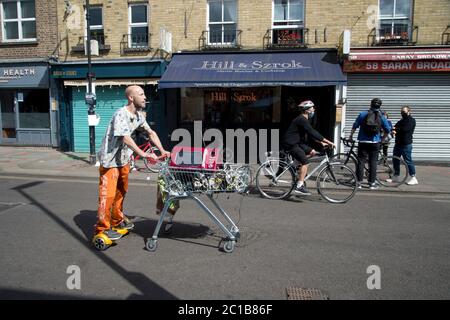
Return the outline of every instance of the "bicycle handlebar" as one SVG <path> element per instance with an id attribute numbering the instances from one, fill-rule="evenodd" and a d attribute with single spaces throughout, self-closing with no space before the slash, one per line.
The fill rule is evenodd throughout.
<path id="1" fill-rule="evenodd" d="M 343 143 L 345 145 L 349 147 L 351 147 L 356 141 L 352 139 L 348 139 L 344 137 L 341 137 L 340 139 Z"/>

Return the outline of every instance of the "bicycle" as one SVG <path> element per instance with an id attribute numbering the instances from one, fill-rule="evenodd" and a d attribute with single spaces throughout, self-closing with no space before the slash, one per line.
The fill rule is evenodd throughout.
<path id="1" fill-rule="evenodd" d="M 133 170 L 144 167 L 141 165 L 141 159 L 147 171 L 154 173 L 158 173 L 160 167 L 157 162 L 152 161 L 148 158 L 143 158 L 138 155 L 134 155 L 136 154 L 134 152 L 131 158 L 131 166 L 132 170 Z M 139 148 L 145 152 L 148 152 L 152 154 L 155 154 L 158 158 L 161 157 L 161 153 L 159 149 L 157 147 L 150 145 L 152 144 L 148 141 L 141 145 L 139 145 Z"/>
<path id="2" fill-rule="evenodd" d="M 385 156 L 380 148 L 376 171 L 377 173 L 376 181 L 380 184 L 387 187 L 397 187 L 403 184 L 406 180 L 408 176 L 408 168 L 406 163 L 403 159 L 396 156 Z M 340 153 L 333 155 L 330 159 L 339 161 L 348 166 L 356 171 L 358 160 L 357 155 L 354 150 L 356 141 L 344 138 L 341 137 L 341 140 L 345 146 L 349 147 L 349 150 L 345 153 Z M 397 180 L 393 180 L 394 171 L 393 166 L 393 161 L 394 159 L 398 160 L 400 165 L 400 173 L 402 173 Z M 369 170 L 367 162 L 364 167 L 365 175 L 368 176 Z"/>
<path id="3" fill-rule="evenodd" d="M 305 184 L 317 171 L 316 184 L 319 194 L 330 203 L 344 203 L 350 200 L 354 195 L 357 189 L 357 180 L 355 172 L 350 168 L 341 162 L 331 162 L 326 152 L 310 159 L 322 160 L 305 178 Z M 272 151 L 266 154 L 267 160 L 261 164 L 256 173 L 256 186 L 261 195 L 270 199 L 284 199 L 290 196 L 297 183 L 298 171 L 297 172 L 298 163 L 292 159 L 292 155 L 280 153 L 280 157 L 272 157 Z"/>

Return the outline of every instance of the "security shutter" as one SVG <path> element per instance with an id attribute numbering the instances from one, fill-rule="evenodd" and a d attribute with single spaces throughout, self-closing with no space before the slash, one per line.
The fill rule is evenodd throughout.
<path id="1" fill-rule="evenodd" d="M 383 102 L 382 109 L 388 112 L 393 125 L 400 119 L 400 110 L 402 106 L 409 105 L 412 109 L 412 114 L 416 121 L 416 127 L 413 139 L 413 160 L 450 161 L 450 74 L 348 74 L 347 103 L 345 125 L 345 133 L 348 138 L 353 123 L 360 111 L 368 109 L 371 99 L 375 97 L 381 98 Z M 392 153 L 393 142 L 390 147 Z"/>
<path id="2" fill-rule="evenodd" d="M 127 104 L 127 101 L 124 94 L 125 90 L 124 86 L 100 86 L 96 88 L 97 102 L 95 111 L 100 117 L 99 125 L 95 127 L 95 149 L 97 153 L 108 125 L 115 111 Z M 90 149 L 88 118 L 88 107 L 85 102 L 85 98 L 86 88 L 81 86 L 79 87 L 73 87 L 72 90 L 73 124 L 74 152 L 89 152 Z"/>

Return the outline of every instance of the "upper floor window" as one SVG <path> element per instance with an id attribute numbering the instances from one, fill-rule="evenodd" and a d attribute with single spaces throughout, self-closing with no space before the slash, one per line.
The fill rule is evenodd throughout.
<path id="1" fill-rule="evenodd" d="M 90 24 L 90 36 L 92 40 L 97 40 L 99 44 L 105 45 L 105 39 L 103 21 L 103 8 L 100 6 L 90 6 L 89 10 Z"/>
<path id="2" fill-rule="evenodd" d="M 412 0 L 379 0 L 379 14 L 380 12 L 379 22 L 380 26 L 378 35 L 381 42 L 392 42 L 409 40 L 411 35 L 412 5 Z"/>
<path id="3" fill-rule="evenodd" d="M 35 2 L 34 0 L 13 1 L 5 0 L 1 2 L 1 11 L 2 27 L 3 41 L 36 41 L 36 25 Z"/>
<path id="4" fill-rule="evenodd" d="M 304 22 L 304 0 L 274 0 L 273 3 L 274 8 L 273 11 L 273 24 L 274 28 L 281 26 L 286 26 L 299 27 L 303 26 Z"/>
<path id="5" fill-rule="evenodd" d="M 304 16 L 304 0 L 273 0 L 273 21 L 271 33 L 272 41 L 272 45 L 278 46 L 295 47 L 304 45 L 305 41 Z"/>
<path id="6" fill-rule="evenodd" d="M 129 41 L 128 45 L 133 48 L 144 47 L 148 47 L 148 36 L 149 32 L 148 23 L 148 8 L 146 4 L 130 4 L 129 7 Z"/>
<path id="7" fill-rule="evenodd" d="M 237 30 L 237 0 L 210 0 L 208 3 L 208 12 L 209 44 L 234 44 L 236 40 Z"/>

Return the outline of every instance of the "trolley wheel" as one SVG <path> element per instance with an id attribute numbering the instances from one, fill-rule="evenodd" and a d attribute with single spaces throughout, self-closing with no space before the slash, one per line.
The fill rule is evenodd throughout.
<path id="1" fill-rule="evenodd" d="M 102 235 L 98 235 L 94 237 L 93 242 L 94 246 L 97 250 L 102 251 L 106 250 L 112 243 L 112 241 L 108 239 L 105 239 Z"/>
<path id="2" fill-rule="evenodd" d="M 229 240 L 225 242 L 223 249 L 226 253 L 230 253 L 233 252 L 233 251 L 235 247 L 235 241 L 233 240 Z"/>
<path id="3" fill-rule="evenodd" d="M 146 249 L 151 252 L 152 252 L 156 251 L 157 247 L 157 240 L 153 239 L 149 239 L 148 241 L 147 239 L 146 245 Z"/>

